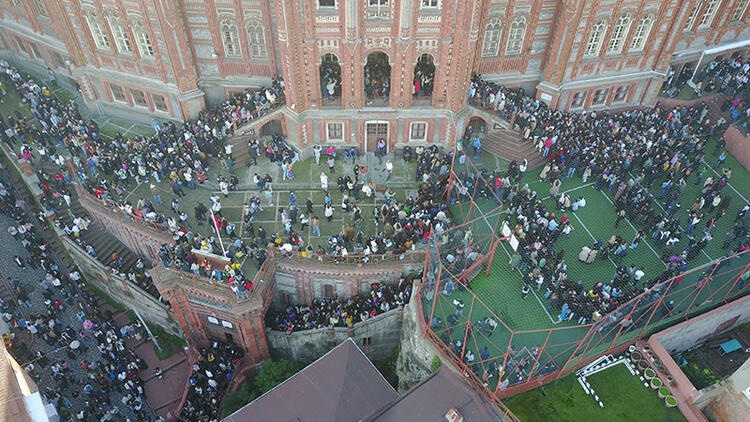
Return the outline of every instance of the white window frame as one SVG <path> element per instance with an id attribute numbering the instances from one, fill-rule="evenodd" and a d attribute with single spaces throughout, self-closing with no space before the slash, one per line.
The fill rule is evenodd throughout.
<path id="1" fill-rule="evenodd" d="M 207 321 L 212 324 L 216 325 L 220 325 L 220 322 L 218 318 L 210 316 L 207 316 Z"/>
<path id="2" fill-rule="evenodd" d="M 630 48 L 630 51 L 643 51 L 650 34 L 650 32 L 653 27 L 655 19 L 654 15 L 649 15 L 642 18 L 639 22 L 634 31 L 634 33 Z"/>
<path id="3" fill-rule="evenodd" d="M 603 20 L 596 23 L 592 28 L 592 30 L 584 52 L 584 57 L 595 57 L 599 55 L 604 36 L 606 32 L 607 28 L 607 22 Z"/>
<path id="4" fill-rule="evenodd" d="M 326 122 L 326 138 L 327 142 L 344 142 L 344 122 Z M 335 132 L 332 125 L 339 125 L 341 134 L 340 138 L 336 138 L 332 137 Z"/>
<path id="5" fill-rule="evenodd" d="M 527 24 L 525 17 L 517 17 L 509 26 L 508 40 L 506 47 L 506 55 L 517 55 L 522 53 L 522 52 Z"/>
<path id="6" fill-rule="evenodd" d="M 587 95 L 587 91 L 577 91 L 579 92 L 575 92 L 572 98 L 570 107 L 573 109 L 584 108 L 586 99 Z M 580 103 L 577 102 L 580 97 Z"/>
<path id="7" fill-rule="evenodd" d="M 714 18 L 716 14 L 717 10 L 719 10 L 721 4 L 721 0 L 708 0 L 707 4 L 698 27 L 698 29 L 706 29 L 710 27 Z"/>
<path id="8" fill-rule="evenodd" d="M 481 57 L 498 57 L 499 43 L 501 37 L 502 23 L 499 19 L 492 19 L 487 24 L 485 28 L 485 32 L 483 41 Z"/>
<path id="9" fill-rule="evenodd" d="M 687 20 L 683 31 L 687 32 L 691 30 L 697 18 L 699 12 L 705 0 L 698 0 L 694 7 L 690 13 Z"/>
<path id="10" fill-rule="evenodd" d="M 607 50 L 607 54 L 619 54 L 622 50 L 623 42 L 627 37 L 632 20 L 631 16 L 629 14 L 625 14 L 618 19 L 611 34 Z"/>
<path id="11" fill-rule="evenodd" d="M 132 46 L 125 27 L 120 18 L 114 15 L 108 15 L 107 20 L 115 42 L 115 45 L 119 53 L 123 54 L 132 55 Z"/>
<path id="12" fill-rule="evenodd" d="M 441 8 L 441 4 L 440 0 L 420 0 L 420 9 L 433 10 Z"/>
<path id="13" fill-rule="evenodd" d="M 42 0 L 34 0 L 35 5 L 38 13 L 41 17 L 45 18 L 49 18 L 49 14 Z"/>
<path id="14" fill-rule="evenodd" d="M 148 107 L 148 103 L 147 99 L 146 94 L 143 90 L 133 88 L 129 88 L 130 94 L 133 101 L 133 106 L 143 107 L 147 108 Z M 143 100 L 143 104 L 139 103 L 136 99 L 137 97 L 136 93 L 140 93 L 142 96 Z"/>
<path id="15" fill-rule="evenodd" d="M 232 323 L 228 321 L 222 320 L 221 323 L 222 327 L 225 328 L 230 329 L 234 329 L 234 327 Z"/>
<path id="16" fill-rule="evenodd" d="M 609 94 L 609 88 L 602 88 L 595 90 L 593 95 L 592 97 L 592 101 L 591 105 L 594 106 L 605 105 Z M 598 102 L 597 101 L 598 96 L 599 98 L 599 93 L 600 93 L 604 94 L 601 96 L 602 100 Z"/>
<path id="17" fill-rule="evenodd" d="M 409 130 L 409 142 L 423 142 L 427 140 L 428 122 L 411 122 Z M 422 134 L 421 138 L 414 137 L 415 130 L 421 125 L 423 127 L 421 128 Z"/>
<path id="18" fill-rule="evenodd" d="M 166 96 L 161 94 L 151 93 L 151 98 L 153 106 L 155 111 L 165 112 L 169 112 L 168 101 L 167 103 L 167 98 Z M 162 108 L 159 107 L 160 102 L 163 103 L 164 107 Z M 161 101 L 157 101 L 156 98 L 161 98 Z"/>
<path id="19" fill-rule="evenodd" d="M 740 0 L 736 6 L 734 10 L 730 19 L 730 22 L 738 22 L 742 20 L 745 13 L 749 3 L 750 5 L 750 0 Z"/>
<path id="20" fill-rule="evenodd" d="M 237 24 L 231 21 L 222 21 L 220 24 L 220 31 L 222 39 L 222 43 L 225 57 L 230 58 L 242 58 L 242 53 L 239 38 L 239 34 Z"/>
<path id="21" fill-rule="evenodd" d="M 136 22 L 132 24 L 132 28 L 133 34 L 135 38 L 139 53 L 140 57 L 145 58 L 151 58 L 155 57 L 155 53 L 151 39 L 145 26 L 142 22 Z"/>
<path id="22" fill-rule="evenodd" d="M 322 5 L 320 4 L 320 0 L 316 0 L 317 8 L 320 9 L 324 9 L 324 10 L 328 9 L 328 10 L 337 8 L 338 6 L 338 0 L 334 0 L 334 4 L 332 6 L 326 5 Z"/>
<path id="23" fill-rule="evenodd" d="M 266 58 L 268 57 L 265 33 L 265 30 L 261 22 L 257 20 L 253 20 L 247 24 L 246 29 L 248 40 L 248 45 L 251 58 Z"/>
<path id="24" fill-rule="evenodd" d="M 115 102 L 127 103 L 127 97 L 125 93 L 125 89 L 122 86 L 113 84 L 109 84 L 110 88 L 110 92 L 112 93 L 112 97 Z M 120 99 L 115 93 L 116 89 L 119 89 L 120 93 L 122 94 Z"/>
<path id="25" fill-rule="evenodd" d="M 99 49 L 110 49 L 110 44 L 109 39 L 103 24 L 97 16 L 92 14 L 86 14 L 85 17 L 88 26 L 96 47 Z"/>
<path id="26" fill-rule="evenodd" d="M 615 94 L 613 98 L 613 103 L 619 103 L 627 101 L 627 98 L 629 94 L 630 90 L 630 85 L 623 85 L 619 87 L 615 90 Z M 622 98 L 618 98 L 621 94 Z"/>
<path id="27" fill-rule="evenodd" d="M 367 18 L 382 18 L 386 19 L 390 18 L 390 14 L 391 0 L 366 0 L 367 14 Z"/>

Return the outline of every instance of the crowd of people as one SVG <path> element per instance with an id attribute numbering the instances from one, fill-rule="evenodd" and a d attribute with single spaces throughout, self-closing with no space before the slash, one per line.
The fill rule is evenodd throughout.
<path id="1" fill-rule="evenodd" d="M 221 400 L 223 399 L 229 385 L 234 376 L 235 370 L 243 354 L 241 349 L 232 343 L 213 340 L 209 346 L 200 349 L 198 361 L 192 365 L 192 373 L 189 379 L 189 389 L 185 403 L 181 410 L 179 419 L 184 421 L 207 422 L 217 421 L 222 417 L 219 413 Z"/>
<path id="2" fill-rule="evenodd" d="M 390 91 L 391 68 L 388 60 L 388 56 L 382 53 L 373 53 L 368 56 L 367 62 L 364 68 L 364 85 L 366 98 L 370 101 L 377 99 L 387 103 Z"/>
<path id="3" fill-rule="evenodd" d="M 116 254 L 106 257 L 98 256 L 94 247 L 81 237 L 91 221 L 84 215 L 75 215 L 71 210 L 71 183 L 78 181 L 86 190 L 128 217 L 141 220 L 174 235 L 175 244 L 167 246 L 169 258 L 182 260 L 177 267 L 194 264 L 179 252 L 187 246 L 222 254 L 215 237 L 193 234 L 192 219 L 186 210 L 180 209 L 179 198 L 185 196 L 184 189 L 194 189 L 208 178 L 210 159 L 215 159 L 230 173 L 230 177 L 216 176 L 222 194 L 236 188 L 239 180 L 232 174 L 236 159 L 232 154 L 232 145 L 226 141 L 240 125 L 262 115 L 284 103 L 283 80 L 274 80 L 270 88 L 250 89 L 235 94 L 219 106 L 201 112 L 197 119 L 185 121 L 182 125 L 153 121 L 154 136 L 124 137 L 118 134 L 113 140 L 104 139 L 95 121 L 84 123 L 73 101 L 62 105 L 45 86 L 40 86 L 32 79 L 24 80 L 14 68 L 2 61 L 2 75 L 29 106 L 37 122 L 26 121 L 20 113 L 1 120 L 0 135 L 12 150 L 31 164 L 42 164 L 37 171 L 43 193 L 42 204 L 57 216 L 56 225 L 67 233 L 89 254 L 153 294 L 158 295 L 144 267 L 121 268 L 122 258 Z M 256 161 L 262 149 L 270 160 L 291 164 L 300 158 L 281 138 L 274 137 L 261 143 L 256 139 L 251 140 L 250 157 Z M 222 234 L 235 238 L 234 225 L 226 220 L 220 212 L 210 213 L 204 204 L 195 207 L 194 222 L 199 225 L 205 222 L 218 226 Z M 149 184 L 154 198 L 142 197 L 133 203 L 124 195 L 134 184 Z M 169 183 L 172 196 L 171 213 L 163 206 L 161 181 Z M 231 258 L 248 252 L 244 245 L 233 243 L 227 252 Z M 71 177 L 70 170 L 62 153 L 64 148 L 68 149 L 77 177 Z M 258 266 L 265 258 L 262 248 L 253 248 Z M 240 295 L 246 282 L 234 283 Z M 219 274 L 209 268 L 203 275 Z M 219 200 L 211 197 L 211 210 Z"/>
<path id="4" fill-rule="evenodd" d="M 713 152 L 719 156 L 717 163 L 707 163 L 705 153 L 707 132 L 721 134 L 727 123 L 722 121 L 710 122 L 707 118 L 707 106 L 664 108 L 658 105 L 649 110 L 632 110 L 621 113 L 603 111 L 580 113 L 565 113 L 548 109 L 541 103 L 524 95 L 522 90 L 499 86 L 476 78 L 472 85 L 471 102 L 495 109 L 510 120 L 526 141 L 535 143 L 547 162 L 540 175 L 540 180 L 551 184 L 549 193 L 555 200 L 555 207 L 546 205 L 539 194 L 528 187 L 518 163 L 511 163 L 506 174 L 496 172 L 476 180 L 472 177 L 460 178 L 453 195 L 464 197 L 461 184 L 480 183 L 508 208 L 508 221 L 520 243 L 517 254 L 510 263 L 525 274 L 520 296 L 525 299 L 532 287 L 538 290 L 548 299 L 548 310 L 560 311 L 559 319 L 576 319 L 580 323 L 594 321 L 654 285 L 667 280 L 687 269 L 687 264 L 713 239 L 712 228 L 727 214 L 733 196 L 726 187 L 732 175 L 721 138 Z M 603 259 L 611 258 L 617 264 L 614 276 L 587 289 L 567 275 L 566 251 L 555 247 L 556 240 L 572 230 L 568 214 L 577 210 L 583 198 L 573 198 L 561 189 L 562 181 L 572 177 L 581 177 L 585 183 L 590 178 L 595 189 L 610 190 L 617 217 L 612 230 L 616 232 L 607 241 L 599 240 L 590 246 Z M 622 264 L 629 250 L 635 249 L 646 236 L 650 236 L 661 250 L 661 256 L 667 268 L 661 273 L 643 279 L 643 269 Z M 724 236 L 723 250 L 739 252 L 750 247 L 746 206 L 737 212 L 733 229 Z M 626 217 L 636 226 L 637 233 L 632 240 L 619 235 L 619 222 Z M 684 198 L 688 182 L 702 187 L 698 198 Z M 692 202 L 688 212 L 681 212 L 681 203 Z M 719 174 L 711 174 L 710 164 L 719 169 Z"/>
<path id="5" fill-rule="evenodd" d="M 732 175 L 721 140 L 717 144 L 719 174 L 713 175 L 705 160 L 707 135 L 721 135 L 727 120 L 708 121 L 708 105 L 628 111 L 616 114 L 607 111 L 568 113 L 551 110 L 519 89 L 505 87 L 474 77 L 469 87 L 468 102 L 489 109 L 509 120 L 525 141 L 534 143 L 547 161 L 539 179 L 548 183 L 556 205 L 550 208 L 523 179 L 527 163 L 511 162 L 507 171 L 459 172 L 451 185 L 449 174 L 453 158 L 465 164 L 465 151 L 473 148 L 476 157 L 481 149 L 480 136 L 468 130 L 455 151 L 443 152 L 436 146 L 410 148 L 403 158 L 416 161 L 417 195 L 400 202 L 388 188 L 383 205 L 373 208 L 374 234 L 362 232 L 363 214 L 357 202 L 376 193 L 362 166 L 355 165 L 352 173 L 338 176 L 338 194 L 328 184 L 329 174 L 321 172 L 321 189 L 325 193 L 323 217 L 330 219 L 339 210 L 350 215 L 344 231 L 325 234 L 327 245 L 314 250 L 301 235 L 308 226 L 320 237 L 319 217 L 309 201 L 302 207 L 291 190 L 288 203 L 279 213 L 285 233 L 268 234 L 252 221 L 264 204 L 272 207 L 273 179 L 255 174 L 258 193 L 243 209 L 244 230 L 240 233 L 221 211 L 221 195 L 211 195 L 208 207 L 200 203 L 191 218 L 178 199 L 208 178 L 209 158 L 218 161 L 231 175 L 216 179 L 224 196 L 239 183 L 233 175 L 236 158 L 227 140 L 242 123 L 257 118 L 284 103 L 283 80 L 274 80 L 271 87 L 246 91 L 182 124 L 152 122 L 154 136 L 104 139 L 95 121 L 84 123 L 73 102 L 61 104 L 46 87 L 24 78 L 3 61 L 2 74 L 29 106 L 36 124 L 16 114 L 0 120 L 0 137 L 24 161 L 45 163 L 38 173 L 45 207 L 61 216 L 58 225 L 92 255 L 119 271 L 121 256 L 97 257 L 94 247 L 79 238 L 91 221 L 70 212 L 71 176 L 60 149 L 68 148 L 78 180 L 92 194 L 118 208 L 124 215 L 148 221 L 171 232 L 175 244 L 164 245 L 158 254 L 164 264 L 229 284 L 237 295 L 246 297 L 252 286 L 239 265 L 240 258 L 251 256 L 259 269 L 267 256 L 267 244 L 276 245 L 281 253 L 323 254 L 338 259 L 357 253 L 364 264 L 374 255 L 390 252 L 399 255 L 427 240 L 432 230 L 440 241 L 442 257 L 449 271 L 461 272 L 481 258 L 468 229 L 454 229 L 446 204 L 480 195 L 502 202 L 509 211 L 507 221 L 521 244 L 511 263 L 525 275 L 521 288 L 522 301 L 533 287 L 548 299 L 548 311 L 560 314 L 559 320 L 595 321 L 643 291 L 684 271 L 688 263 L 713 240 L 712 229 L 730 210 L 733 197 L 726 187 Z M 589 247 L 617 264 L 614 276 L 588 288 L 568 277 L 564 250 L 554 247 L 557 240 L 574 229 L 567 215 L 586 205 L 584 197 L 573 198 L 560 188 L 566 178 L 591 179 L 593 188 L 611 191 L 617 216 L 612 237 Z M 411 279 L 396 289 L 374 283 L 369 297 L 325 301 L 291 307 L 273 317 L 272 328 L 289 332 L 326 326 L 344 326 L 409 302 Z M 746 88 L 750 65 L 738 57 L 708 63 L 697 79 L 707 93 L 718 88 L 732 97 L 726 105 L 735 120 L 747 113 Z M 282 166 L 284 179 L 294 177 L 293 166 L 300 156 L 279 137 L 250 141 L 250 159 L 254 165 L 261 154 Z M 622 260 L 649 235 L 660 250 L 667 269 L 646 279 L 642 269 L 624 265 Z M 389 97 L 390 65 L 374 55 L 365 66 L 365 90 L 369 99 Z M 733 228 L 723 238 L 722 249 L 740 251 L 750 248 L 750 204 L 737 212 Z M 43 245 L 27 239 L 34 231 L 23 225 L 12 227 L 30 251 L 47 270 Z M 124 195 L 130 185 L 148 183 L 154 196 L 131 203 Z M 190 222 L 210 224 L 232 241 L 225 248 L 217 237 L 196 234 Z M 214 268 L 209 261 L 190 252 L 193 248 L 231 258 L 225 268 Z M 148 290 L 151 280 L 142 265 L 122 272 Z M 617 233 L 619 222 L 627 217 L 639 230 L 632 242 Z M 414 95 L 428 95 L 427 66 L 415 76 Z M 170 183 L 172 213 L 163 208 L 161 180 Z M 1 208 L 12 213 L 17 204 L 0 185 Z M 330 176 L 335 177 L 335 149 L 325 151 Z M 682 197 L 689 182 L 702 187 L 697 198 Z M 69 276 L 52 270 L 48 282 L 66 284 Z M 210 392 L 213 377 L 196 376 L 196 384 Z M 336 86 L 332 71 L 326 71 L 324 96 L 331 82 Z M 680 208 L 687 199 L 693 204 L 688 211 Z M 196 393 L 193 400 L 216 399 Z M 50 299 L 52 315 L 57 301 Z M 42 318 L 41 325 L 54 327 Z"/>
<path id="6" fill-rule="evenodd" d="M 710 61 L 695 75 L 694 80 L 696 83 L 696 92 L 699 96 L 705 94 L 712 94 L 718 91 L 727 97 L 727 101 L 723 106 L 723 110 L 725 111 L 732 107 L 732 115 L 733 117 L 743 114 L 747 101 L 747 85 L 750 74 L 750 63 L 741 56 L 737 56 L 726 58 L 715 58 Z M 743 107 L 738 107 L 741 100 Z"/>
<path id="7" fill-rule="evenodd" d="M 411 295 L 413 281 L 421 277 L 402 277 L 394 287 L 384 283 L 372 283 L 368 294 L 355 296 L 350 298 L 330 298 L 314 299 L 310 305 L 300 304 L 289 306 L 281 312 L 268 312 L 267 317 L 267 324 L 274 330 L 290 333 L 321 328 L 351 327 L 357 323 L 362 322 L 388 311 L 398 309 L 409 303 Z"/>
<path id="8" fill-rule="evenodd" d="M 30 215 L 25 203 L 5 180 L 0 185 L 0 208 L 7 221 L 7 233 L 26 250 L 13 258 L 24 278 L 41 275 L 41 279 L 31 284 L 6 273 L 6 283 L 12 290 L 6 300 L 0 299 L 2 317 L 11 331 L 3 336 L 8 349 L 14 352 L 28 373 L 39 382 L 47 399 L 55 405 L 63 420 L 110 420 L 129 417 L 133 420 L 154 420 L 150 409 L 144 408 L 143 383 L 137 373 L 147 368 L 144 361 L 124 345 L 126 338 L 142 336 L 142 327 L 130 324 L 120 327 L 114 325 L 112 315 L 101 311 L 86 286 L 77 267 L 61 268 L 53 256 L 50 244 L 46 242 L 34 220 L 37 216 Z M 29 345 L 34 338 L 41 340 L 33 349 Z M 17 345 L 12 344 L 17 337 L 22 338 Z M 8 250 L 17 248 L 9 245 Z"/>

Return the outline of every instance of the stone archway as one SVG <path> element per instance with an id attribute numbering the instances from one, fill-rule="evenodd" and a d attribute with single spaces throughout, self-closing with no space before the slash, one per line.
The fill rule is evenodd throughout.
<path id="1" fill-rule="evenodd" d="M 465 135 L 478 134 L 487 134 L 487 123 L 484 118 L 477 116 L 473 116 L 468 122 L 466 130 Z"/>
<path id="2" fill-rule="evenodd" d="M 340 103 L 341 95 L 341 83 L 342 79 L 341 72 L 341 66 L 338 58 L 335 54 L 327 53 L 322 58 L 319 68 L 320 82 L 322 97 L 324 102 L 339 101 Z"/>
<path id="3" fill-rule="evenodd" d="M 422 54 L 418 59 L 414 68 L 413 89 L 413 94 L 415 98 L 424 97 L 430 98 L 432 95 L 434 85 L 435 69 L 434 58 L 429 54 Z"/>
<path id="4" fill-rule="evenodd" d="M 265 123 L 260 130 L 260 136 L 285 136 L 283 129 L 281 120 L 275 119 Z"/>
<path id="5" fill-rule="evenodd" d="M 364 67 L 364 87 L 367 104 L 372 104 L 378 100 L 387 104 L 390 92 L 391 74 L 391 68 L 388 55 L 382 52 L 374 52 L 368 55 L 366 63 Z"/>

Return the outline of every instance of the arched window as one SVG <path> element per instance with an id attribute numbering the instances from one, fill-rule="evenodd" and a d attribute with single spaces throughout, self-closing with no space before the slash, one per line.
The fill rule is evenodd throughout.
<path id="1" fill-rule="evenodd" d="M 265 35 L 263 25 L 258 21 L 252 21 L 247 27 L 248 40 L 251 57 L 256 58 L 267 58 L 267 51 Z"/>
<path id="2" fill-rule="evenodd" d="M 721 3 L 721 0 L 708 0 L 706 7 L 700 21 L 699 25 L 699 29 L 704 29 L 710 27 L 714 17 Z"/>
<path id="3" fill-rule="evenodd" d="M 623 41 L 627 36 L 628 31 L 632 20 L 630 15 L 624 15 L 618 19 L 613 29 L 610 40 L 607 50 L 607 53 L 620 53 L 622 49 Z"/>
<path id="4" fill-rule="evenodd" d="M 331 100 L 340 98 L 341 92 L 341 68 L 338 57 L 334 54 L 328 53 L 323 56 L 319 69 L 322 98 L 325 100 Z"/>
<path id="5" fill-rule="evenodd" d="M 704 2 L 704 0 L 698 0 L 692 10 L 686 22 L 684 29 L 684 31 L 690 31 Z"/>
<path id="6" fill-rule="evenodd" d="M 501 32 L 501 23 L 499 19 L 491 19 L 486 26 L 482 50 L 482 57 L 497 57 Z"/>
<path id="7" fill-rule="evenodd" d="M 124 54 L 132 54 L 132 47 L 126 29 L 121 20 L 118 16 L 114 15 L 108 15 L 108 22 L 115 41 L 116 47 L 119 53 Z"/>
<path id="8" fill-rule="evenodd" d="M 367 0 L 367 18 L 388 18 L 390 15 L 390 9 L 389 0 Z"/>
<path id="9" fill-rule="evenodd" d="M 526 17 L 518 17 L 510 24 L 508 41 L 506 49 L 506 55 L 521 54 L 526 28 Z"/>
<path id="10" fill-rule="evenodd" d="M 430 97 L 432 93 L 434 85 L 435 69 L 434 58 L 429 54 L 422 54 L 419 58 L 414 69 L 413 90 L 413 94 L 415 97 Z"/>
<path id="11" fill-rule="evenodd" d="M 95 43 L 96 47 L 100 49 L 107 49 L 111 46 L 105 29 L 102 23 L 98 17 L 92 14 L 86 14 L 85 17 L 88 26 Z"/>
<path id="12" fill-rule="evenodd" d="M 242 57 L 239 41 L 239 37 L 237 25 L 229 21 L 225 21 L 221 23 L 221 31 L 223 46 L 225 57 Z"/>
<path id="13" fill-rule="evenodd" d="M 39 0 L 35 0 L 34 3 L 35 3 L 38 14 L 42 17 L 47 18 L 49 17 L 49 15 L 43 2 L 43 1 Z"/>
<path id="14" fill-rule="evenodd" d="M 607 21 L 600 21 L 593 26 L 584 54 L 584 56 L 597 56 L 599 53 L 603 37 L 607 27 Z"/>
<path id="15" fill-rule="evenodd" d="M 630 49 L 632 51 L 642 51 L 644 48 L 654 22 L 654 15 L 648 15 L 640 20 L 638 24 L 635 29 Z"/>
<path id="16" fill-rule="evenodd" d="M 740 0 L 737 4 L 734 10 L 730 20 L 732 22 L 736 22 L 741 21 L 750 2 L 749 0 Z"/>
<path id="17" fill-rule="evenodd" d="M 133 33 L 138 49 L 139 53 L 141 57 L 154 57 L 155 55 L 152 43 L 151 42 L 150 37 L 143 23 L 137 22 L 132 25 Z"/>
<path id="18" fill-rule="evenodd" d="M 364 83 L 365 93 L 369 103 L 378 98 L 387 103 L 390 91 L 391 68 L 388 55 L 381 52 L 375 52 L 368 55 L 366 63 L 364 67 Z"/>

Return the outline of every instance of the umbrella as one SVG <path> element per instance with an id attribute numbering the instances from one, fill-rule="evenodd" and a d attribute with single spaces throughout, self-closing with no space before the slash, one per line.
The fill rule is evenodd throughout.
<path id="1" fill-rule="evenodd" d="M 70 343 L 69 347 L 73 350 L 75 350 L 79 348 L 80 347 L 80 343 L 78 340 L 74 340 Z"/>
<path id="2" fill-rule="evenodd" d="M 94 325 L 93 321 L 86 319 L 83 323 L 83 328 L 87 330 L 91 330 L 94 326 Z"/>

